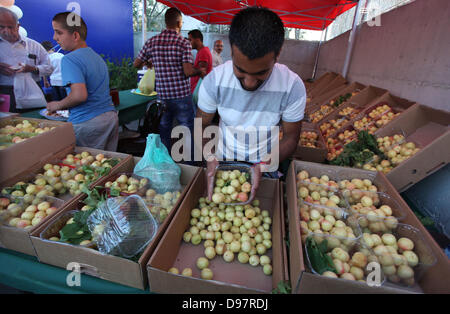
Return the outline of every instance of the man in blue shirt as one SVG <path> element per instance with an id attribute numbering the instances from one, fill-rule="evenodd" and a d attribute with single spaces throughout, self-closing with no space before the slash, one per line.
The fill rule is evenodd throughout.
<path id="1" fill-rule="evenodd" d="M 87 30 L 86 24 L 81 17 L 77 16 L 72 12 L 65 12 L 55 15 L 52 24 L 54 31 L 54 40 L 65 50 L 71 52 L 63 57 L 61 64 L 62 79 L 65 86 L 71 86 L 67 96 L 63 100 L 48 103 L 47 110 L 51 112 L 67 109 L 71 112 L 68 121 L 72 122 L 74 129 L 78 146 L 90 147 L 114 152 L 117 148 L 118 136 L 118 116 L 110 96 L 108 69 L 103 59 L 86 44 Z"/>

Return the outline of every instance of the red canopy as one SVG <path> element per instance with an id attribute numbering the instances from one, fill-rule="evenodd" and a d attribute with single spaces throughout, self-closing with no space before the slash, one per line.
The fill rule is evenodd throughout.
<path id="1" fill-rule="evenodd" d="M 236 13 L 247 6 L 260 6 L 268 8 L 277 13 L 283 21 L 285 27 L 298 28 L 316 30 L 324 30 L 339 15 L 348 10 L 357 4 L 358 0 L 187 0 L 183 1 L 175 0 L 159 0 L 157 1 L 171 7 L 176 7 L 186 15 L 193 17 L 207 24 L 230 24 L 233 17 Z"/>

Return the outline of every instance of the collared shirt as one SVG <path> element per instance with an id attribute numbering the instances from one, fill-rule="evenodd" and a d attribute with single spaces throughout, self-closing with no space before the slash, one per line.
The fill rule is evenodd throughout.
<path id="1" fill-rule="evenodd" d="M 37 67 L 39 70 L 39 75 L 33 74 L 33 79 L 38 82 L 41 76 L 48 76 L 52 74 L 53 70 L 48 54 L 41 44 L 29 38 L 20 36 L 19 40 L 15 43 L 11 43 L 5 40 L 0 37 L 0 62 L 8 64 L 12 66 L 18 66 L 22 63 Z M 8 76 L 0 74 L 0 85 L 13 86 L 14 84 L 14 76 Z M 36 59 L 29 58 L 29 54 L 35 55 Z"/>
<path id="2" fill-rule="evenodd" d="M 219 65 L 223 64 L 223 60 L 221 56 L 213 49 L 211 50 L 212 58 L 212 63 L 213 67 L 215 67 Z"/>
<path id="3" fill-rule="evenodd" d="M 173 30 L 166 29 L 159 34 L 149 39 L 145 44 L 138 55 L 138 59 L 145 62 L 151 62 L 155 69 L 155 85 L 156 91 L 161 99 L 179 99 L 190 95 L 190 82 L 189 78 L 185 76 L 183 69 L 183 63 L 193 63 L 192 47 L 189 41 Z"/>

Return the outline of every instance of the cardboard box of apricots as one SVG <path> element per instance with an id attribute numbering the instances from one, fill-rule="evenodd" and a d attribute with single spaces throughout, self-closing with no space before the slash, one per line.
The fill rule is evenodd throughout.
<path id="1" fill-rule="evenodd" d="M 434 109 L 421 104 L 417 104 L 405 111 L 385 127 L 378 130 L 374 133 L 377 138 L 399 134 L 404 134 L 406 142 L 413 142 L 417 148 L 421 148 L 418 152 L 395 167 L 386 175 L 391 184 L 401 193 L 416 183 L 443 167 L 450 162 L 450 113 L 445 111 Z"/>
<path id="2" fill-rule="evenodd" d="M 450 278 L 450 262 L 442 250 L 423 226 L 398 193 L 381 172 L 374 172 L 356 169 L 324 165 L 299 161 L 292 161 L 287 178 L 286 189 L 289 223 L 290 253 L 290 277 L 293 293 L 431 293 L 450 293 L 450 284 L 447 279 Z M 314 176 L 319 178 L 323 175 L 327 175 L 329 179 L 334 181 L 358 179 L 368 179 L 377 187 L 379 192 L 387 194 L 396 206 L 392 206 L 393 216 L 403 215 L 403 219 L 399 219 L 399 224 L 409 225 L 417 229 L 421 241 L 415 242 L 414 252 L 420 257 L 419 265 L 421 269 L 420 276 L 415 278 L 419 280 L 412 286 L 404 286 L 400 284 L 394 284 L 387 280 L 377 287 L 371 287 L 365 282 L 361 282 L 339 278 L 333 278 L 316 274 L 311 271 L 305 255 L 305 243 L 302 242 L 299 207 L 302 201 L 297 198 L 297 175 L 302 171 L 307 171 L 310 178 Z M 426 262 L 421 259 L 429 259 L 430 265 L 421 265 Z"/>
<path id="3" fill-rule="evenodd" d="M 217 255 L 209 261 L 209 268 L 213 273 L 212 279 L 202 279 L 201 272 L 197 266 L 197 259 L 205 256 L 204 241 L 197 245 L 184 241 L 184 234 L 190 228 L 191 214 L 192 209 L 199 207 L 199 199 L 206 196 L 206 178 L 204 168 L 200 175 L 196 177 L 190 189 L 164 235 L 158 245 L 147 266 L 150 292 L 167 293 L 209 294 L 213 293 L 228 294 L 270 293 L 280 282 L 286 280 L 285 263 L 286 259 L 283 248 L 284 244 L 282 229 L 283 222 L 279 181 L 277 180 L 262 178 L 255 198 L 259 201 L 259 209 L 268 211 L 272 220 L 271 232 L 272 236 L 272 246 L 265 254 L 270 257 L 273 271 L 271 275 L 263 274 L 263 265 L 252 266 L 248 263 L 244 264 L 238 261 L 238 253 L 234 253 L 234 259 L 230 262 L 226 262 L 222 256 Z M 189 267 L 192 271 L 192 276 L 183 276 L 182 271 Z M 173 267 L 179 269 L 179 275 L 168 271 Z"/>
<path id="4" fill-rule="evenodd" d="M 302 122 L 302 125 L 300 137 L 296 150 L 292 157 L 296 159 L 314 162 L 323 162 L 326 160 L 327 152 L 327 148 L 324 140 L 321 134 L 318 129 L 314 124 L 306 122 Z"/>
<path id="5" fill-rule="evenodd" d="M 27 120 L 29 126 L 33 126 L 32 132 L 30 132 L 30 127 L 24 129 L 29 131 L 22 134 L 31 133 L 36 133 L 37 128 L 39 134 L 25 139 L 25 136 L 13 138 L 14 144 L 0 150 L 0 184 L 10 178 L 37 164 L 42 161 L 48 159 L 56 152 L 58 152 L 70 145 L 75 145 L 75 135 L 71 123 L 39 119 L 16 117 L 6 117 L 0 119 L 0 129 L 2 129 L 0 136 L 6 136 L 8 131 L 5 127 L 20 125 L 22 130 L 24 127 L 23 121 Z M 43 132 L 46 127 L 54 129 Z M 25 135 L 30 136 L 31 134 Z"/>
<path id="6" fill-rule="evenodd" d="M 65 192 L 64 194 L 51 197 L 44 197 L 43 201 L 48 201 L 51 207 L 57 207 L 56 210 L 50 212 L 38 222 L 26 228 L 19 228 L 8 225 L 0 225 L 0 245 L 5 248 L 21 252 L 35 257 L 36 253 L 31 242 L 29 234 L 50 220 L 65 206 L 77 201 L 81 196 L 80 194 L 76 195 L 73 193 Z M 83 152 L 87 152 L 94 157 L 99 154 L 103 154 L 105 158 L 119 158 L 120 160 L 110 171 L 110 173 L 121 171 L 122 167 L 127 167 L 132 161 L 131 155 L 114 152 L 106 152 L 95 149 L 83 147 L 75 147 L 74 144 L 67 146 L 67 141 L 65 149 L 52 153 L 46 160 L 41 160 L 25 170 L 21 173 L 3 182 L 0 186 L 0 190 L 17 185 L 17 183 L 23 182 L 27 184 L 35 185 L 36 177 L 39 174 L 43 174 L 47 171 L 43 168 L 47 164 L 53 164 L 57 165 L 69 154 L 80 154 Z M 27 205 L 24 202 L 20 205 L 21 211 L 26 210 Z M 102 178 L 96 178 L 92 185 L 93 185 Z M 29 195 L 38 195 L 35 191 Z M 17 161 L 20 161 L 20 157 L 16 157 Z"/>
<path id="7" fill-rule="evenodd" d="M 81 272 L 93 276 L 106 280 L 143 290 L 146 288 L 147 278 L 145 269 L 147 262 L 165 231 L 169 223 L 177 211 L 180 204 L 200 170 L 198 167 L 179 164 L 181 171 L 180 183 L 181 187 L 180 195 L 165 219 L 159 225 L 155 235 L 149 244 L 146 247 L 137 261 L 112 255 L 104 254 L 89 246 L 75 245 L 49 240 L 50 237 L 57 236 L 61 227 L 54 223 L 60 221 L 69 213 L 74 210 L 79 210 L 84 206 L 83 201 L 87 195 L 82 193 L 81 197 L 68 204 L 49 221 L 35 229 L 31 234 L 31 241 L 36 251 L 36 255 L 40 262 L 60 267 L 65 269 L 69 263 L 74 262 L 78 263 L 81 267 Z M 124 174 L 129 176 L 133 171 L 136 164 L 142 158 L 134 157 L 116 173 L 103 178 L 95 184 L 98 186 L 104 186 L 106 182 L 115 180 L 119 175 Z M 55 230 L 45 229 L 53 223 L 55 227 Z"/>

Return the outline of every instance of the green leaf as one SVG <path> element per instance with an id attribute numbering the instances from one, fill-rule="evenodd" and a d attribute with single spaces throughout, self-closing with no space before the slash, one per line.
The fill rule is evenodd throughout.
<path id="1" fill-rule="evenodd" d="M 277 288 L 276 288 L 272 290 L 272 294 L 291 294 L 291 285 L 289 281 L 281 281 L 277 283 Z"/>
<path id="2" fill-rule="evenodd" d="M 308 237 L 306 241 L 306 248 L 312 268 L 318 273 L 321 274 L 327 271 L 331 271 L 336 273 L 336 271 L 332 260 L 326 253 L 327 240 L 322 240 L 319 247 L 312 237 Z"/>

